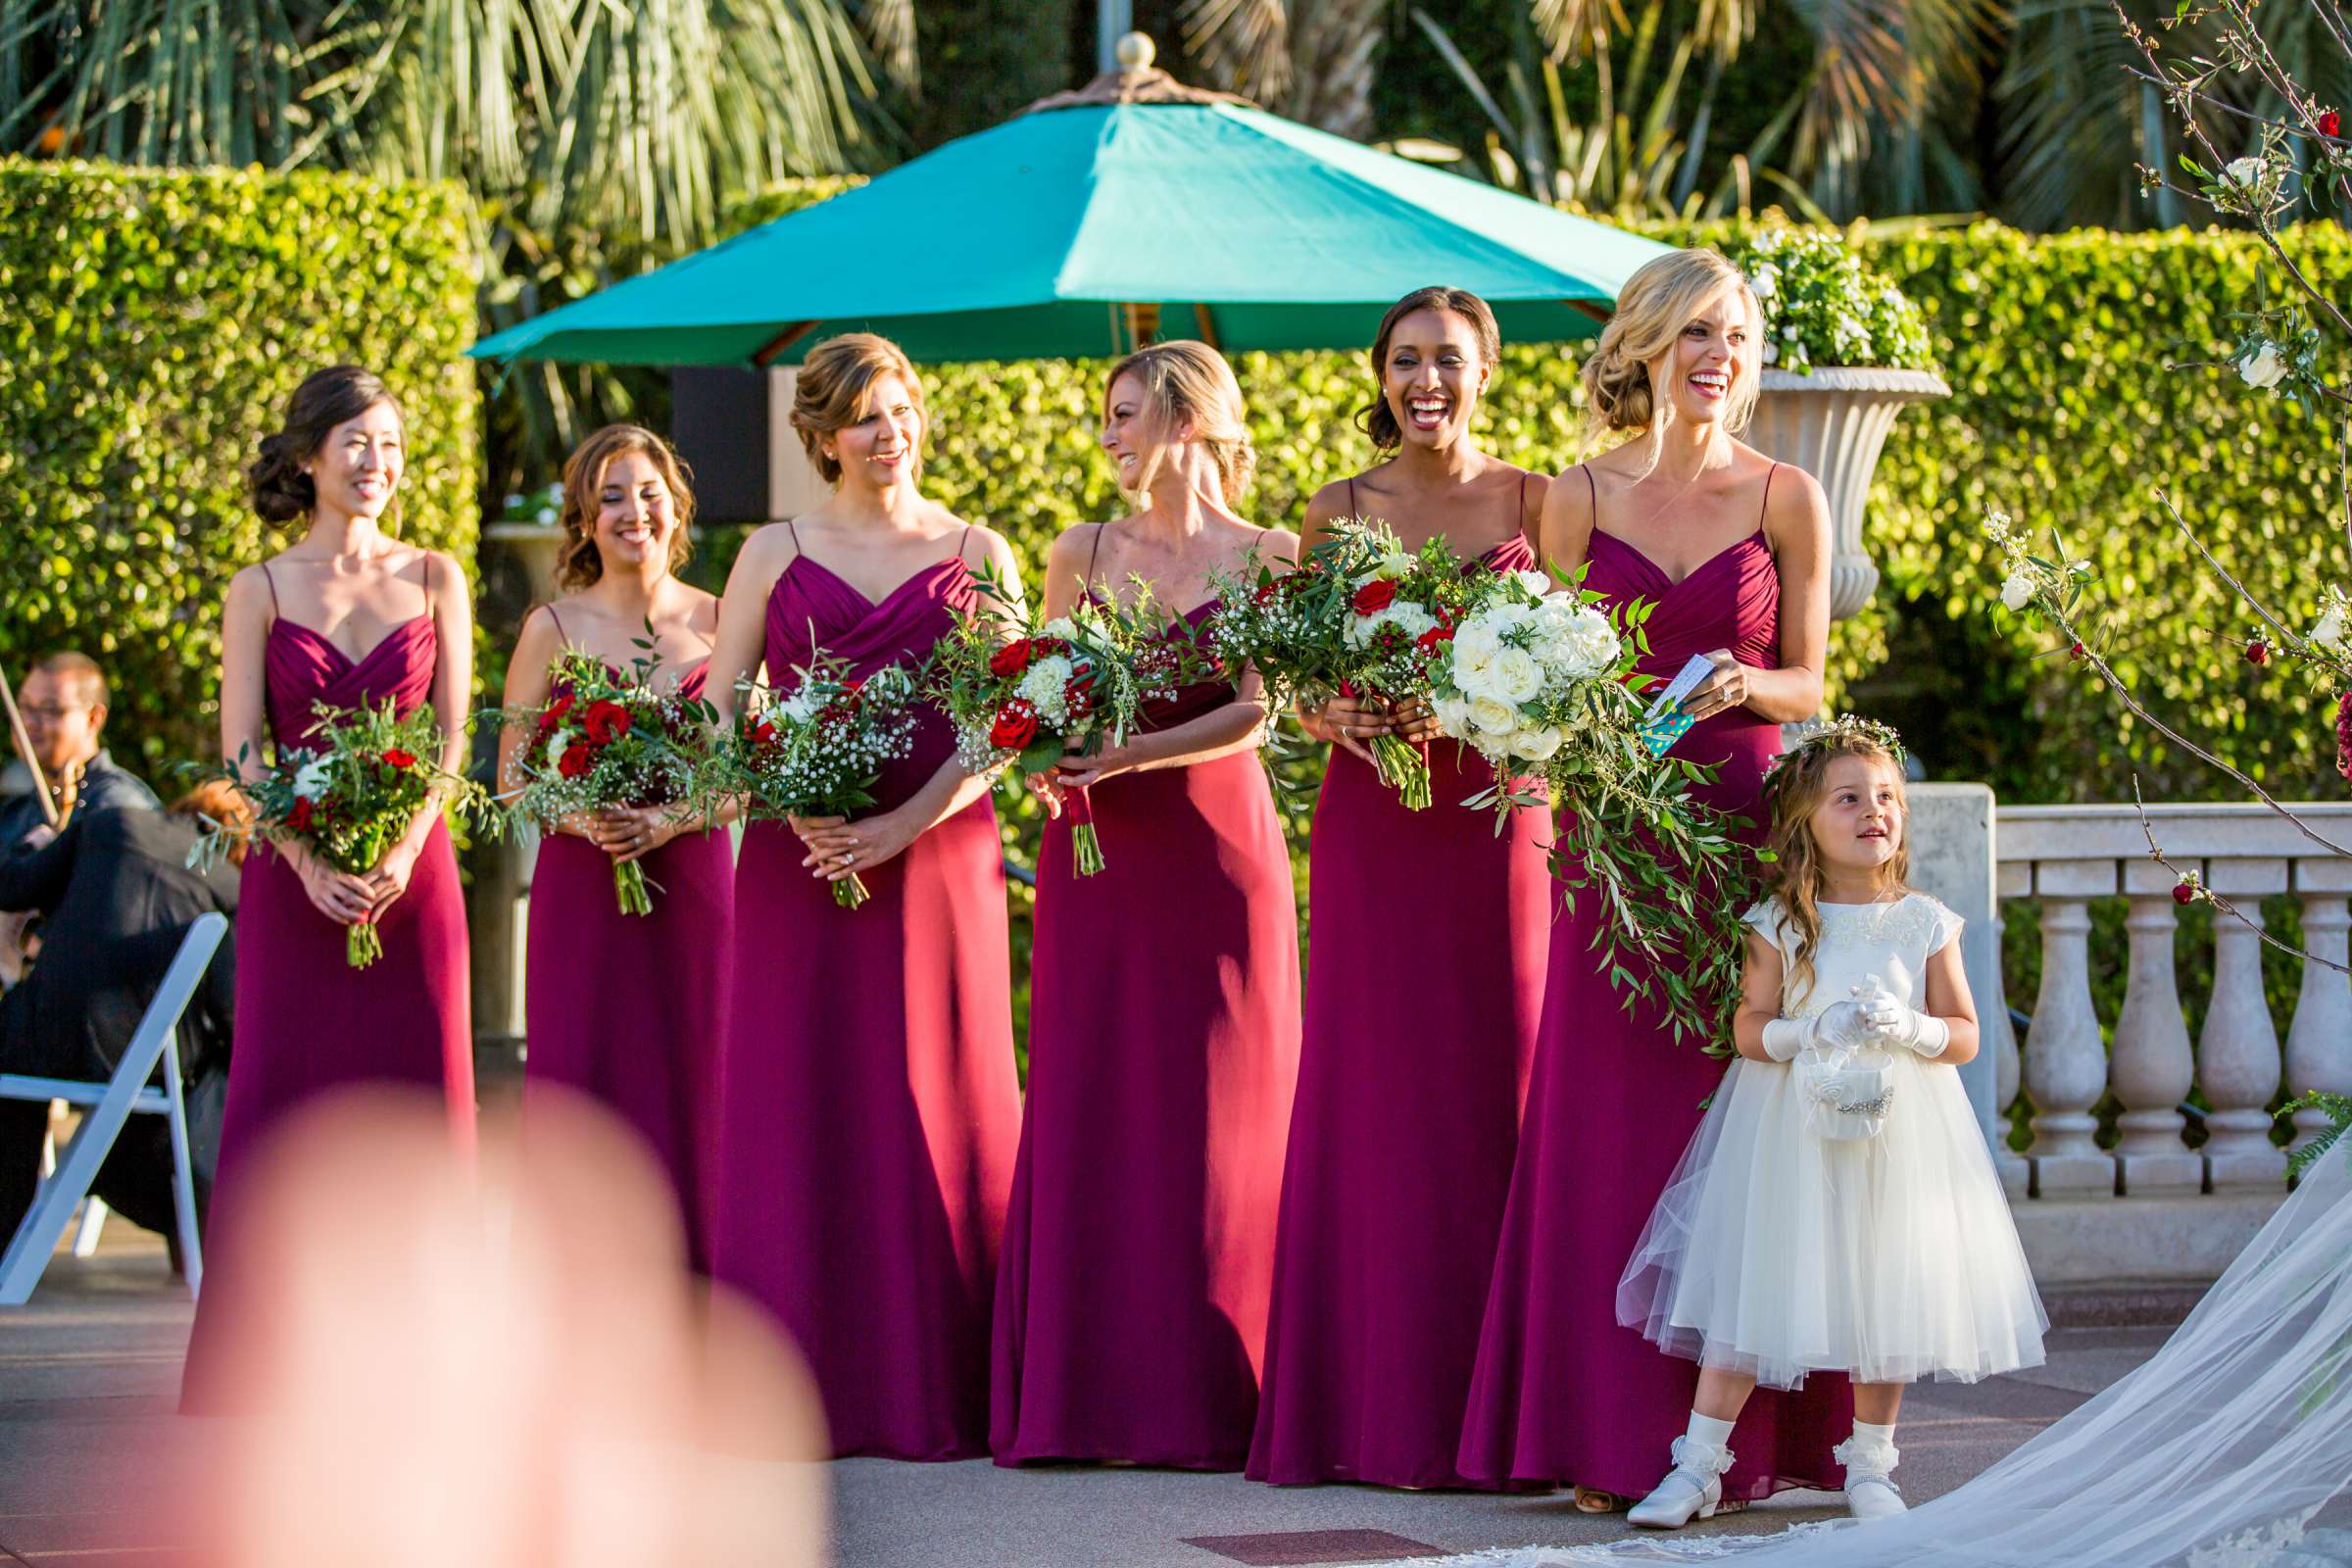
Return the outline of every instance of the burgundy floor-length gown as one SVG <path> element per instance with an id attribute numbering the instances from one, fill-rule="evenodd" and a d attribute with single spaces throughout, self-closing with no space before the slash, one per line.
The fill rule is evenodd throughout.
<path id="1" fill-rule="evenodd" d="M 474 1120 L 467 933 L 458 870 L 445 826 L 436 823 L 405 891 L 378 922 L 383 956 L 362 970 L 347 964 L 347 930 L 315 909 L 290 864 L 267 846 L 257 846 L 241 867 L 234 1047 L 206 1248 L 205 1279 L 183 1375 L 181 1408 L 190 1414 L 234 1409 L 241 1392 L 231 1386 L 220 1338 L 251 1321 L 270 1283 L 241 1276 L 238 1256 L 250 1244 L 238 1234 L 243 1173 L 254 1152 L 291 1113 L 328 1092 L 363 1085 L 404 1086 L 439 1097 L 461 1147 L 470 1148 Z M 264 643 L 267 706 L 271 738 L 281 752 L 296 749 L 318 721 L 314 703 L 347 710 L 393 701 L 404 715 L 427 700 L 436 668 L 436 635 L 430 611 L 399 625 L 356 663 L 322 635 L 281 616 L 272 619 Z"/>
<path id="2" fill-rule="evenodd" d="M 1041 852 L 1032 976 L 1029 1091 L 997 1301 L 992 1439 L 998 1464 L 1087 1458 L 1213 1470 L 1241 1467 L 1251 1440 L 1271 1283 L 1276 1213 L 1300 1032 L 1296 903 L 1285 843 L 1258 757 L 1248 751 L 1199 764 L 1120 774 L 1089 791 L 1105 869 L 1088 878 L 1075 875 L 1069 814 L 1049 824 Z M 1171 727 L 1234 700 L 1231 684 L 1213 680 L 1189 689 L 1148 714 L 1151 727 Z M 1196 634 L 1214 602 L 1186 617 Z"/>
<path id="3" fill-rule="evenodd" d="M 719 1077 L 718 1148 L 710 1246 L 712 1274 L 762 1302 L 793 1336 L 815 1373 L 836 1454 L 953 1460 L 986 1451 L 991 1297 L 1021 1115 L 1010 1024 L 1008 936 L 1001 844 L 991 799 L 984 796 L 888 861 L 860 872 L 871 897 L 851 910 L 801 863 L 806 850 L 785 823 L 759 821 L 747 828 L 737 871 L 731 1000 Z M 789 564 L 768 599 L 765 662 L 771 687 L 788 691 L 815 646 L 846 661 L 859 678 L 893 662 L 918 664 L 976 591 L 961 556 L 925 567 L 877 603 L 805 554 Z M 924 707 L 910 756 L 889 765 L 877 794 L 877 810 L 905 802 L 954 752 L 944 714 Z"/>
<path id="4" fill-rule="evenodd" d="M 1423 1488 L 1466 1486 L 1454 1463 L 1542 1004 L 1551 903 L 1544 813 L 1521 809 L 1498 837 L 1493 810 L 1459 804 L 1493 785 L 1492 769 L 1452 741 L 1431 743 L 1432 807 L 1409 811 L 1370 765 L 1335 746 L 1315 811 L 1310 858 L 1310 942 L 1299 1077 L 1288 1147 L 1262 1395 L 1248 1475 L 1276 1484 L 1351 1481 Z M 1484 558 L 1495 570 L 1531 567 L 1533 551 L 1516 535 Z"/>
<path id="5" fill-rule="evenodd" d="M 709 1152 L 718 1045 L 723 1027 L 733 922 L 733 854 L 725 831 L 682 833 L 641 858 L 654 907 L 649 915 L 624 914 L 615 904 L 612 856 L 576 834 L 543 834 L 531 881 L 525 970 L 526 1094 L 553 1085 L 581 1093 L 612 1110 L 642 1138 L 665 1171 L 677 1200 L 693 1265 L 707 1267 Z M 677 688 L 688 699 L 701 696 L 709 662 L 699 661 L 685 669 Z"/>
<path id="6" fill-rule="evenodd" d="M 1490 1292 L 1458 1463 L 1464 1474 L 1492 1483 L 1569 1483 L 1640 1497 L 1667 1471 L 1670 1442 L 1686 1430 L 1697 1377 L 1694 1363 L 1666 1355 L 1615 1320 L 1616 1282 L 1725 1065 L 1689 1043 L 1670 1044 L 1654 1013 L 1633 1017 L 1589 950 L 1599 906 L 1588 896 L 1553 927 L 1541 1031 L 1501 1239 Z M 1596 506 L 1587 584 L 1618 601 L 1653 601 L 1645 672 L 1670 678 L 1691 656 L 1726 647 L 1750 667 L 1778 667 L 1780 584 L 1762 525 L 1678 581 L 1604 526 Z M 1850 1428 L 1850 1390 L 1841 1374 L 1816 1374 L 1798 1394 L 1756 1393 L 1729 1443 L 1739 1460 L 1725 1480 L 1724 1496 L 1751 1500 L 1787 1488 L 1841 1485 L 1831 1448 Z M 1779 725 L 1740 709 L 1704 719 L 1676 743 L 1676 754 L 1721 766 L 1709 800 L 1761 825 L 1760 780 L 1780 746 Z"/>

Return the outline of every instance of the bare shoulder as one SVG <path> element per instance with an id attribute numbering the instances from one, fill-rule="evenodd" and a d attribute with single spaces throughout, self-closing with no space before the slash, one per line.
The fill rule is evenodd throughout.
<path id="1" fill-rule="evenodd" d="M 1793 465 L 1784 463 L 1771 469 L 1762 521 L 1767 534 L 1777 542 L 1808 537 L 1826 538 L 1829 525 L 1829 511 L 1825 489 L 1813 474 Z"/>
<path id="2" fill-rule="evenodd" d="M 782 568 L 798 552 L 795 525 L 787 522 L 770 522 L 756 529 L 746 538 L 739 551 L 738 565 Z"/>
<path id="3" fill-rule="evenodd" d="M 1298 560 L 1300 543 L 1298 535 L 1280 527 L 1255 528 L 1248 543 L 1248 558 L 1259 562 L 1277 562 L 1287 565 L 1295 565 Z"/>
<path id="4" fill-rule="evenodd" d="M 977 552 L 965 552 L 1001 568 L 1017 566 L 1018 554 L 1011 542 L 996 529 L 985 524 L 974 523 L 971 527 L 977 546 Z"/>
<path id="5" fill-rule="evenodd" d="M 266 615 L 273 602 L 273 590 L 265 565 L 260 563 L 243 567 L 232 575 L 224 600 L 224 610 L 229 616 L 247 616 Z"/>
<path id="6" fill-rule="evenodd" d="M 1069 567 L 1076 570 L 1079 563 L 1092 558 L 1102 533 L 1110 525 L 1104 522 L 1086 522 L 1072 525 L 1054 537 L 1049 551 L 1049 567 Z"/>
<path id="7" fill-rule="evenodd" d="M 1343 479 L 1326 483 L 1313 493 L 1306 506 L 1302 519 L 1302 532 L 1310 535 L 1330 524 L 1350 516 L 1350 480 Z"/>
<path id="8" fill-rule="evenodd" d="M 453 555 L 441 551 L 421 549 L 417 553 L 421 559 L 423 578 L 426 585 L 437 594 L 450 591 L 463 591 L 466 580 L 463 568 Z"/>

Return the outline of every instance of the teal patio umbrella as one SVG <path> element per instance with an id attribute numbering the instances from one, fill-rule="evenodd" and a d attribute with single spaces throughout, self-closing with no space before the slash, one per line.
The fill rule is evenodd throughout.
<path id="1" fill-rule="evenodd" d="M 648 365 L 792 365 L 806 348 L 840 331 L 867 328 L 897 340 L 916 362 L 1115 355 L 1153 337 L 1200 337 L 1226 351 L 1361 347 L 1386 307 L 1410 289 L 1437 282 L 1467 288 L 1493 302 L 1506 338 L 1554 342 L 1594 333 L 1628 275 L 1666 247 L 1597 222 L 1266 114 L 1227 95 L 1190 89 L 1151 67 L 1147 40 L 1127 68 L 901 166 L 858 188 L 491 336 L 469 351 L 476 357 Z"/>

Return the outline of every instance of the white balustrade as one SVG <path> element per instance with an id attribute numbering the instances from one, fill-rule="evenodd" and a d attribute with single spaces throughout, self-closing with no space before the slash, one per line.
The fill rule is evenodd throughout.
<path id="1" fill-rule="evenodd" d="M 2032 1108 L 2031 1190 L 2034 1199 L 2143 1198 L 2278 1194 L 2282 1188 L 2286 1155 L 2273 1143 L 2271 1106 L 2281 1089 L 2352 1091 L 2352 983 L 2340 969 L 2352 938 L 2352 858 L 2335 856 L 2262 805 L 2152 807 L 2147 818 L 2168 858 L 2233 905 L 2237 915 L 2213 912 L 2213 990 L 2192 1048 L 2174 954 L 2180 930 L 2172 873 L 2152 860 L 2139 815 L 2130 805 L 2002 808 L 1998 813 L 1996 893 L 2003 900 L 2039 899 L 2042 977 L 2019 1062 L 2003 1059 L 2005 1030 L 1988 1034 L 2004 1109 L 2021 1087 Z M 2299 997 L 2283 1051 L 2263 991 L 2262 901 L 2290 893 L 2300 904 L 2304 949 L 2320 961 L 2303 961 Z M 2126 899 L 2126 989 L 2107 1043 L 2092 996 L 2092 899 Z M 2295 808 L 2322 837 L 2352 846 L 2352 805 L 2328 803 Z M 2187 1148 L 2182 1110 L 2193 1084 L 2209 1104 L 2202 1147 Z M 2113 1149 L 2100 1146 L 2097 1116 L 2110 1090 L 2121 1107 Z M 2326 1119 L 2307 1112 L 2297 1115 L 2297 1138 L 2307 1140 Z M 2005 1004 L 1997 996 L 1979 1010 L 1997 1014 Z"/>

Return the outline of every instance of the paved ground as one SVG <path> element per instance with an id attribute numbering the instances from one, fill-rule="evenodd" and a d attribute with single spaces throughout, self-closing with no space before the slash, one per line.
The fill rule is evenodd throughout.
<path id="1" fill-rule="evenodd" d="M 838 1556 L 842 1568 L 1213 1568 L 1226 1564 L 1329 1562 L 1610 1538 L 1623 1525 L 1577 1514 L 1564 1494 L 1506 1498 L 1463 1494 L 1403 1494 L 1354 1487 L 1273 1490 L 1225 1476 L 1077 1467 L 1006 1472 L 983 1461 L 931 1467 L 860 1459 L 835 1465 Z M 31 1305 L 0 1314 L 0 1568 L 160 1568 L 183 1544 L 138 1524 L 132 1509 L 191 1461 L 208 1424 L 182 1422 L 171 1413 L 190 1308 L 166 1272 L 160 1245 L 117 1219 L 97 1258 L 58 1260 Z M 1902 1427 L 1903 1482 L 1914 1499 L 1948 1491 L 2138 1363 L 2165 1338 L 2164 1328 L 2062 1329 L 2045 1369 L 1970 1388 L 1927 1386 L 1913 1393 Z M 1711 1528 L 1752 1533 L 1772 1519 L 1824 1517 L 1827 1498 L 1794 1493 Z"/>

